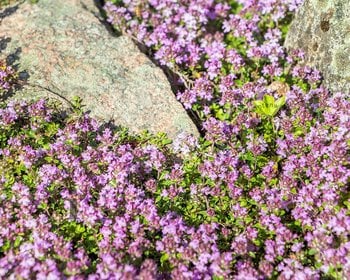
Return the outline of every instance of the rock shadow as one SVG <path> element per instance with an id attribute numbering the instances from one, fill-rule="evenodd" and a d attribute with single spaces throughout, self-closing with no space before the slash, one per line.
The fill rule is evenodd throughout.
<path id="1" fill-rule="evenodd" d="M 19 6 L 19 4 L 16 4 L 16 5 L 8 7 L 4 8 L 6 9 L 1 10 L 2 9 L 0 5 L 0 23 L 1 25 L 1 22 L 4 18 L 9 16 L 16 12 Z"/>
<path id="2" fill-rule="evenodd" d="M 141 52 L 145 54 L 151 61 L 152 63 L 163 71 L 171 87 L 173 93 L 176 99 L 176 94 L 177 92 L 185 90 L 185 86 L 181 83 L 177 82 L 180 80 L 180 76 L 171 69 L 165 65 L 161 65 L 153 56 L 153 54 L 149 49 L 139 42 L 131 38 L 140 51 Z M 182 106 L 184 110 L 190 118 L 197 128 L 197 129 L 199 133 L 202 137 L 206 136 L 203 128 L 202 123 L 197 113 L 195 112 L 191 109 L 186 109 L 181 102 L 179 102 Z"/>
<path id="3" fill-rule="evenodd" d="M 104 26 L 111 36 L 116 37 L 118 37 L 122 34 L 113 29 L 113 28 L 108 22 L 106 19 L 107 16 L 103 8 L 104 4 L 104 1 L 100 0 L 93 0 L 94 4 L 97 8 L 99 12 L 99 14 L 97 14 L 89 9 L 82 1 L 80 3 L 83 9 L 90 12 L 91 13 L 98 19 L 100 23 Z"/>
<path id="4" fill-rule="evenodd" d="M 181 90 L 184 90 L 184 86 L 178 83 L 180 77 L 173 71 L 169 67 L 159 64 L 159 62 L 155 60 L 153 56 L 151 51 L 143 45 L 136 41 L 137 40 L 132 39 L 135 44 L 137 45 L 138 49 L 148 57 L 154 65 L 163 70 L 168 81 L 171 86 L 174 96 L 176 97 L 176 93 Z M 94 0 L 95 5 L 99 10 L 101 17 L 98 17 L 103 24 L 112 35 L 113 36 L 121 36 L 121 33 L 116 30 L 106 19 L 106 14 L 103 8 L 106 1 L 102 0 Z M 187 109 L 181 104 L 184 110 L 190 118 L 197 128 L 198 132 L 199 132 L 200 136 L 205 137 L 205 132 L 203 128 L 202 123 L 197 113 L 192 110 Z"/>

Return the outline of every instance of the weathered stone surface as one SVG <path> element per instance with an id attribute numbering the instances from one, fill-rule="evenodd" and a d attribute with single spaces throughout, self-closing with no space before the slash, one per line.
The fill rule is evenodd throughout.
<path id="1" fill-rule="evenodd" d="M 0 24 L 0 38 L 8 38 L 6 48 L 1 56 L 16 53 L 12 57 L 22 70 L 26 70 L 29 74 L 28 83 L 50 89 L 50 91 L 30 86 L 26 86 L 12 97 L 16 99 L 39 97 L 46 97 L 57 98 L 53 92 L 58 93 L 68 99 L 76 95 L 81 97 L 86 108 L 95 117 L 105 120 L 114 119 L 116 124 L 128 127 L 131 131 L 136 132 L 146 129 L 152 132 L 165 131 L 172 138 L 181 132 L 186 132 L 198 135 L 197 129 L 175 97 L 163 71 L 157 67 L 142 53 L 138 49 L 131 40 L 123 36 L 119 37 L 113 36 L 92 12 L 99 14 L 98 10 L 93 4 L 93 0 L 62 0 L 58 1 L 46 0 L 40 0 L 38 4 L 32 5 L 26 3 L 19 6 L 16 12 L 4 18 Z"/>
<path id="2" fill-rule="evenodd" d="M 324 77 L 324 82 L 326 86 L 333 91 L 340 91 L 349 93 L 350 89 L 350 0 L 306 0 L 300 8 L 295 18 L 292 23 L 286 39 L 285 46 L 289 49 L 302 48 L 305 52 L 308 65 L 317 67 L 322 73 Z"/>

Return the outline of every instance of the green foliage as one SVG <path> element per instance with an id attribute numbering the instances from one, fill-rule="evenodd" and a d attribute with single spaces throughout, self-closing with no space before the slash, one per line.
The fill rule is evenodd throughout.
<path id="1" fill-rule="evenodd" d="M 153 135 L 146 131 L 137 135 L 130 134 L 126 128 L 115 128 L 116 139 L 110 146 L 114 151 L 122 144 L 135 148 L 141 148 L 151 145 L 156 146 L 166 158 L 164 165 L 145 174 L 128 174 L 128 181 L 138 187 L 143 188 L 146 179 L 155 179 L 155 189 L 142 189 L 146 195 L 142 198 L 154 200 L 157 213 L 161 216 L 171 212 L 179 214 L 187 225 L 197 228 L 204 224 L 216 223 L 219 228 L 229 230 L 226 235 L 218 233 L 218 246 L 221 251 L 232 250 L 233 239 L 245 231 L 249 227 L 257 231 L 257 236 L 249 241 L 256 247 L 248 253 L 250 261 L 257 266 L 264 255 L 264 241 L 276 239 L 276 232 L 258 220 L 259 214 L 269 212 L 280 219 L 295 235 L 310 230 L 302 222 L 291 218 L 289 206 L 273 209 L 265 202 L 258 202 L 251 193 L 255 190 L 262 191 L 267 188 L 280 190 L 284 186 L 278 184 L 282 177 L 274 176 L 281 167 L 283 161 L 276 151 L 276 141 L 284 136 L 284 131 L 275 127 L 274 118 L 286 103 L 286 95 L 276 99 L 271 95 L 265 94 L 262 100 L 247 100 L 247 106 L 215 103 L 209 105 L 211 115 L 229 125 L 236 124 L 246 116 L 253 117 L 258 121 L 252 125 L 241 129 L 228 140 L 218 141 L 211 141 L 200 138 L 198 146 L 185 158 L 171 150 L 171 140 L 163 133 Z M 73 192 L 77 187 L 72 181 L 66 180 L 59 183 L 53 181 L 44 188 L 50 194 L 48 199 L 39 203 L 36 215 L 44 213 L 50 217 L 53 232 L 71 243 L 74 251 L 82 247 L 92 261 L 91 266 L 84 271 L 95 272 L 99 251 L 98 243 L 103 239 L 99 232 L 102 226 L 99 222 L 93 227 L 75 219 L 76 207 L 73 200 L 64 201 L 60 194 L 63 188 Z M 26 145 L 47 151 L 62 129 L 85 117 L 82 99 L 76 96 L 71 103 L 72 114 L 68 117 L 48 120 L 37 116 L 27 116 L 13 124 L 0 127 L 0 149 L 7 149 L 9 139 L 18 137 Z M 49 154 L 39 159 L 29 168 L 19 155 L 20 151 L 12 148 L 8 157 L 0 156 L 0 171 L 6 180 L 1 189 L 7 200 L 17 196 L 11 187 L 20 179 L 34 194 L 38 181 L 38 168 L 44 164 L 51 164 L 63 171 L 65 167 L 55 154 Z M 251 81 L 255 81 L 264 64 L 263 60 L 251 60 L 247 58 L 244 39 L 227 34 L 225 38 L 228 48 L 233 48 L 246 60 L 244 69 L 235 69 L 227 64 L 222 67 L 222 74 L 233 73 L 237 76 L 235 83 L 239 88 Z M 142 252 L 142 257 L 125 256 L 127 262 L 138 265 L 144 258 L 157 260 L 160 271 L 168 273 L 174 268 L 173 259 L 180 259 L 180 254 L 160 252 L 152 247 Z M 88 149 L 98 146 L 97 132 L 79 131 L 75 136 L 82 140 L 77 142 L 73 137 L 64 140 L 72 155 L 79 157 Z M 205 164 L 214 164 L 219 153 L 231 152 L 231 159 L 237 159 L 237 166 L 224 163 L 213 167 L 214 176 L 204 175 L 202 169 Z M 0 249 L 0 257 L 10 249 L 18 249 L 22 243 L 33 237 L 22 234 L 4 242 Z M 297 118 L 291 126 L 293 135 L 297 138 L 306 134 L 313 122 L 302 123 Z M 316 267 L 320 265 L 316 260 L 319 252 L 311 247 L 303 252 L 303 264 Z M 303 90 L 308 90 L 311 86 L 303 80 L 292 78 L 287 72 L 280 79 L 290 84 L 296 84 Z M 199 78 L 204 68 L 200 66 L 183 71 L 190 77 Z M 273 22 L 266 16 L 258 27 L 262 30 L 275 27 Z M 152 242 L 161 239 L 161 233 L 150 231 L 144 235 Z M 135 173 L 143 172 L 142 167 L 147 156 L 131 159 L 139 164 Z M 346 192 L 341 198 L 338 206 L 345 206 L 350 210 L 349 196 Z M 206 119 L 201 110 L 208 104 L 204 101 L 193 108 L 201 118 Z M 339 279 L 338 267 L 331 267 L 327 274 L 330 278 Z M 91 199 L 94 203 L 99 197 L 100 185 L 91 191 Z M 138 214 L 135 219 L 142 225 L 150 223 L 143 214 Z M 262 152 L 254 152 L 248 145 L 253 146 L 257 141 L 264 148 Z M 172 174 L 175 163 L 180 163 L 180 174 L 178 178 Z M 232 8 L 232 12 L 237 13 L 241 7 L 234 1 L 228 1 Z M 102 163 L 97 163 L 95 171 L 88 171 L 97 173 L 107 167 Z M 271 169 L 271 177 L 261 172 L 268 164 Z M 107 183 L 114 188 L 121 187 L 115 179 Z M 298 187 L 292 187 L 287 195 L 297 195 Z M 126 209 L 117 209 L 109 218 L 116 217 Z M 228 178 L 236 171 L 238 175 L 231 184 Z M 218 89 L 214 87 L 214 97 L 219 98 Z M 236 207 L 246 214 L 240 215 L 235 213 Z M 180 191 L 174 195 L 170 194 L 172 188 Z M 242 171 L 243 167 L 249 168 L 249 175 Z M 71 209 L 67 211 L 64 205 L 69 202 Z M 272 279 L 277 278 L 279 274 L 274 270 Z M 233 189 L 239 190 L 239 195 L 233 195 Z M 284 256 L 278 256 L 275 260 L 282 261 Z M 221 276 L 212 277 L 217 280 L 225 279 Z M 84 169 L 90 167 L 82 160 Z M 122 0 L 113 0 L 117 4 L 121 4 Z"/>
<path id="2" fill-rule="evenodd" d="M 276 101 L 273 96 L 267 94 L 263 96 L 263 100 L 257 100 L 253 102 L 255 106 L 255 112 L 264 117 L 274 117 L 285 103 L 286 101 L 285 95 L 278 99 Z"/>

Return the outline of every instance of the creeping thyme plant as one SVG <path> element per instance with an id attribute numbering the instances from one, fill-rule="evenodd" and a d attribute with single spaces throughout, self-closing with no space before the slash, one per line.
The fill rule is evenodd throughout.
<path id="1" fill-rule="evenodd" d="M 0 95 L 3 95 L 14 89 L 17 79 L 17 74 L 15 70 L 4 61 L 2 60 L 0 60 Z"/>
<path id="2" fill-rule="evenodd" d="M 147 133 L 136 136 L 97 122 L 82 111 L 76 101 L 75 112 L 66 118 L 58 114 L 49 103 L 42 100 L 33 103 L 19 102 L 3 103 L 0 113 L 0 278 L 19 279 L 291 279 L 350 279 L 350 160 L 350 106 L 348 94 L 329 92 L 320 85 L 322 75 L 316 70 L 303 65 L 303 53 L 297 49 L 287 54 L 282 46 L 291 18 L 302 0 L 178 0 L 125 0 L 106 2 L 105 8 L 109 21 L 120 31 L 132 37 L 147 48 L 152 56 L 172 74 L 178 89 L 177 97 L 184 107 L 197 115 L 204 135 L 197 139 L 190 135 L 180 135 L 171 145 L 165 135 L 153 136 Z"/>

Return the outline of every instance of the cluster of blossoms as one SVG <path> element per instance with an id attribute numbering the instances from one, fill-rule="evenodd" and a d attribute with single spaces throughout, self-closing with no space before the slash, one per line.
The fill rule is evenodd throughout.
<path id="1" fill-rule="evenodd" d="M 285 26 L 288 22 L 285 18 L 291 15 L 303 0 L 267 0 L 231 1 L 209 0 L 174 1 L 170 0 L 130 1 L 107 1 L 105 8 L 109 21 L 122 31 L 154 51 L 154 56 L 161 65 L 165 65 L 177 73 L 181 72 L 180 77 L 182 82 L 188 85 L 188 79 L 195 84 L 178 93 L 178 99 L 189 109 L 193 104 L 206 106 L 210 103 L 219 102 L 219 98 L 238 95 L 234 90 L 235 80 L 252 80 L 258 77 L 268 81 L 283 74 L 281 61 L 286 58 L 281 42 L 286 30 L 279 26 Z"/>
<path id="2" fill-rule="evenodd" d="M 246 114 L 239 114 L 234 122 L 223 127 L 211 119 L 213 141 L 180 136 L 183 141 L 172 149 L 152 137 L 146 141 L 99 124 L 86 114 L 57 121 L 54 111 L 42 100 L 35 103 L 11 102 L 0 110 L 0 171 L 0 277 L 8 279 L 28 278 L 45 279 L 231 279 L 264 279 L 272 277 L 282 279 L 318 279 L 326 275 L 338 279 L 347 279 L 350 275 L 350 216 L 349 182 L 350 122 L 349 117 L 350 103 L 339 94 L 331 96 L 322 88 L 303 92 L 295 87 L 291 91 L 285 108 L 272 124 L 265 119 L 251 121 Z M 259 134 L 263 126 L 267 137 Z"/>
<path id="3" fill-rule="evenodd" d="M 4 93 L 12 89 L 16 80 L 16 73 L 14 69 L 10 66 L 7 65 L 4 61 L 0 60 L 0 93 Z"/>
<path id="4" fill-rule="evenodd" d="M 207 222 L 215 223 L 221 231 L 219 235 L 211 235 L 224 248 L 230 248 L 231 266 L 226 272 L 206 271 L 210 275 L 233 276 L 238 279 L 276 277 L 283 279 L 316 279 L 325 274 L 337 278 L 349 277 L 349 213 L 348 189 L 349 177 L 349 102 L 347 97 L 340 94 L 331 94 L 325 89 L 319 86 L 321 78 L 319 71 L 298 63 L 303 60 L 303 52 L 296 50 L 287 55 L 282 46 L 291 15 L 303 1 L 289 0 L 218 1 L 213 0 L 173 1 L 156 0 L 152 1 L 108 1 L 105 6 L 110 21 L 118 29 L 152 50 L 155 59 L 178 74 L 184 85 L 176 95 L 186 109 L 192 109 L 202 119 L 206 142 L 195 152 L 194 145 L 185 146 L 176 149 L 185 151 L 180 180 L 165 193 L 169 209 L 174 209 L 184 217 L 187 222 L 199 226 Z M 274 114 L 262 113 L 254 105 L 256 100 L 263 100 L 266 95 L 275 100 L 286 100 Z M 201 215 L 191 213 L 197 207 L 203 211 Z M 330 219 L 333 226 L 341 228 L 337 234 L 330 224 Z M 219 257 L 229 252 L 221 249 Z M 182 273 L 186 275 L 191 263 Z M 189 149 L 191 160 L 186 159 Z M 182 247 L 178 254 L 183 256 Z M 232 244 L 224 246 L 225 241 Z"/>
<path id="5" fill-rule="evenodd" d="M 204 137 L 199 139 L 183 134 L 171 146 L 156 137 L 133 136 L 100 124 L 85 114 L 57 120 L 57 113 L 43 100 L 29 104 L 23 102 L 9 103 L 0 110 L 0 278 L 75 279 L 350 279 L 350 112 L 350 102 L 348 96 L 337 93 L 332 94 L 318 84 L 321 78 L 318 71 L 297 63 L 304 58 L 302 52 L 294 51 L 287 55 L 281 45 L 289 22 L 285 20 L 301 2 L 296 0 L 251 0 L 239 1 L 199 0 L 184 1 L 164 0 L 133 1 L 108 1 L 105 7 L 111 21 L 120 29 L 150 48 L 159 62 L 178 72 L 184 84 L 179 89 L 178 98 L 186 108 L 194 110 L 202 121 Z"/>

